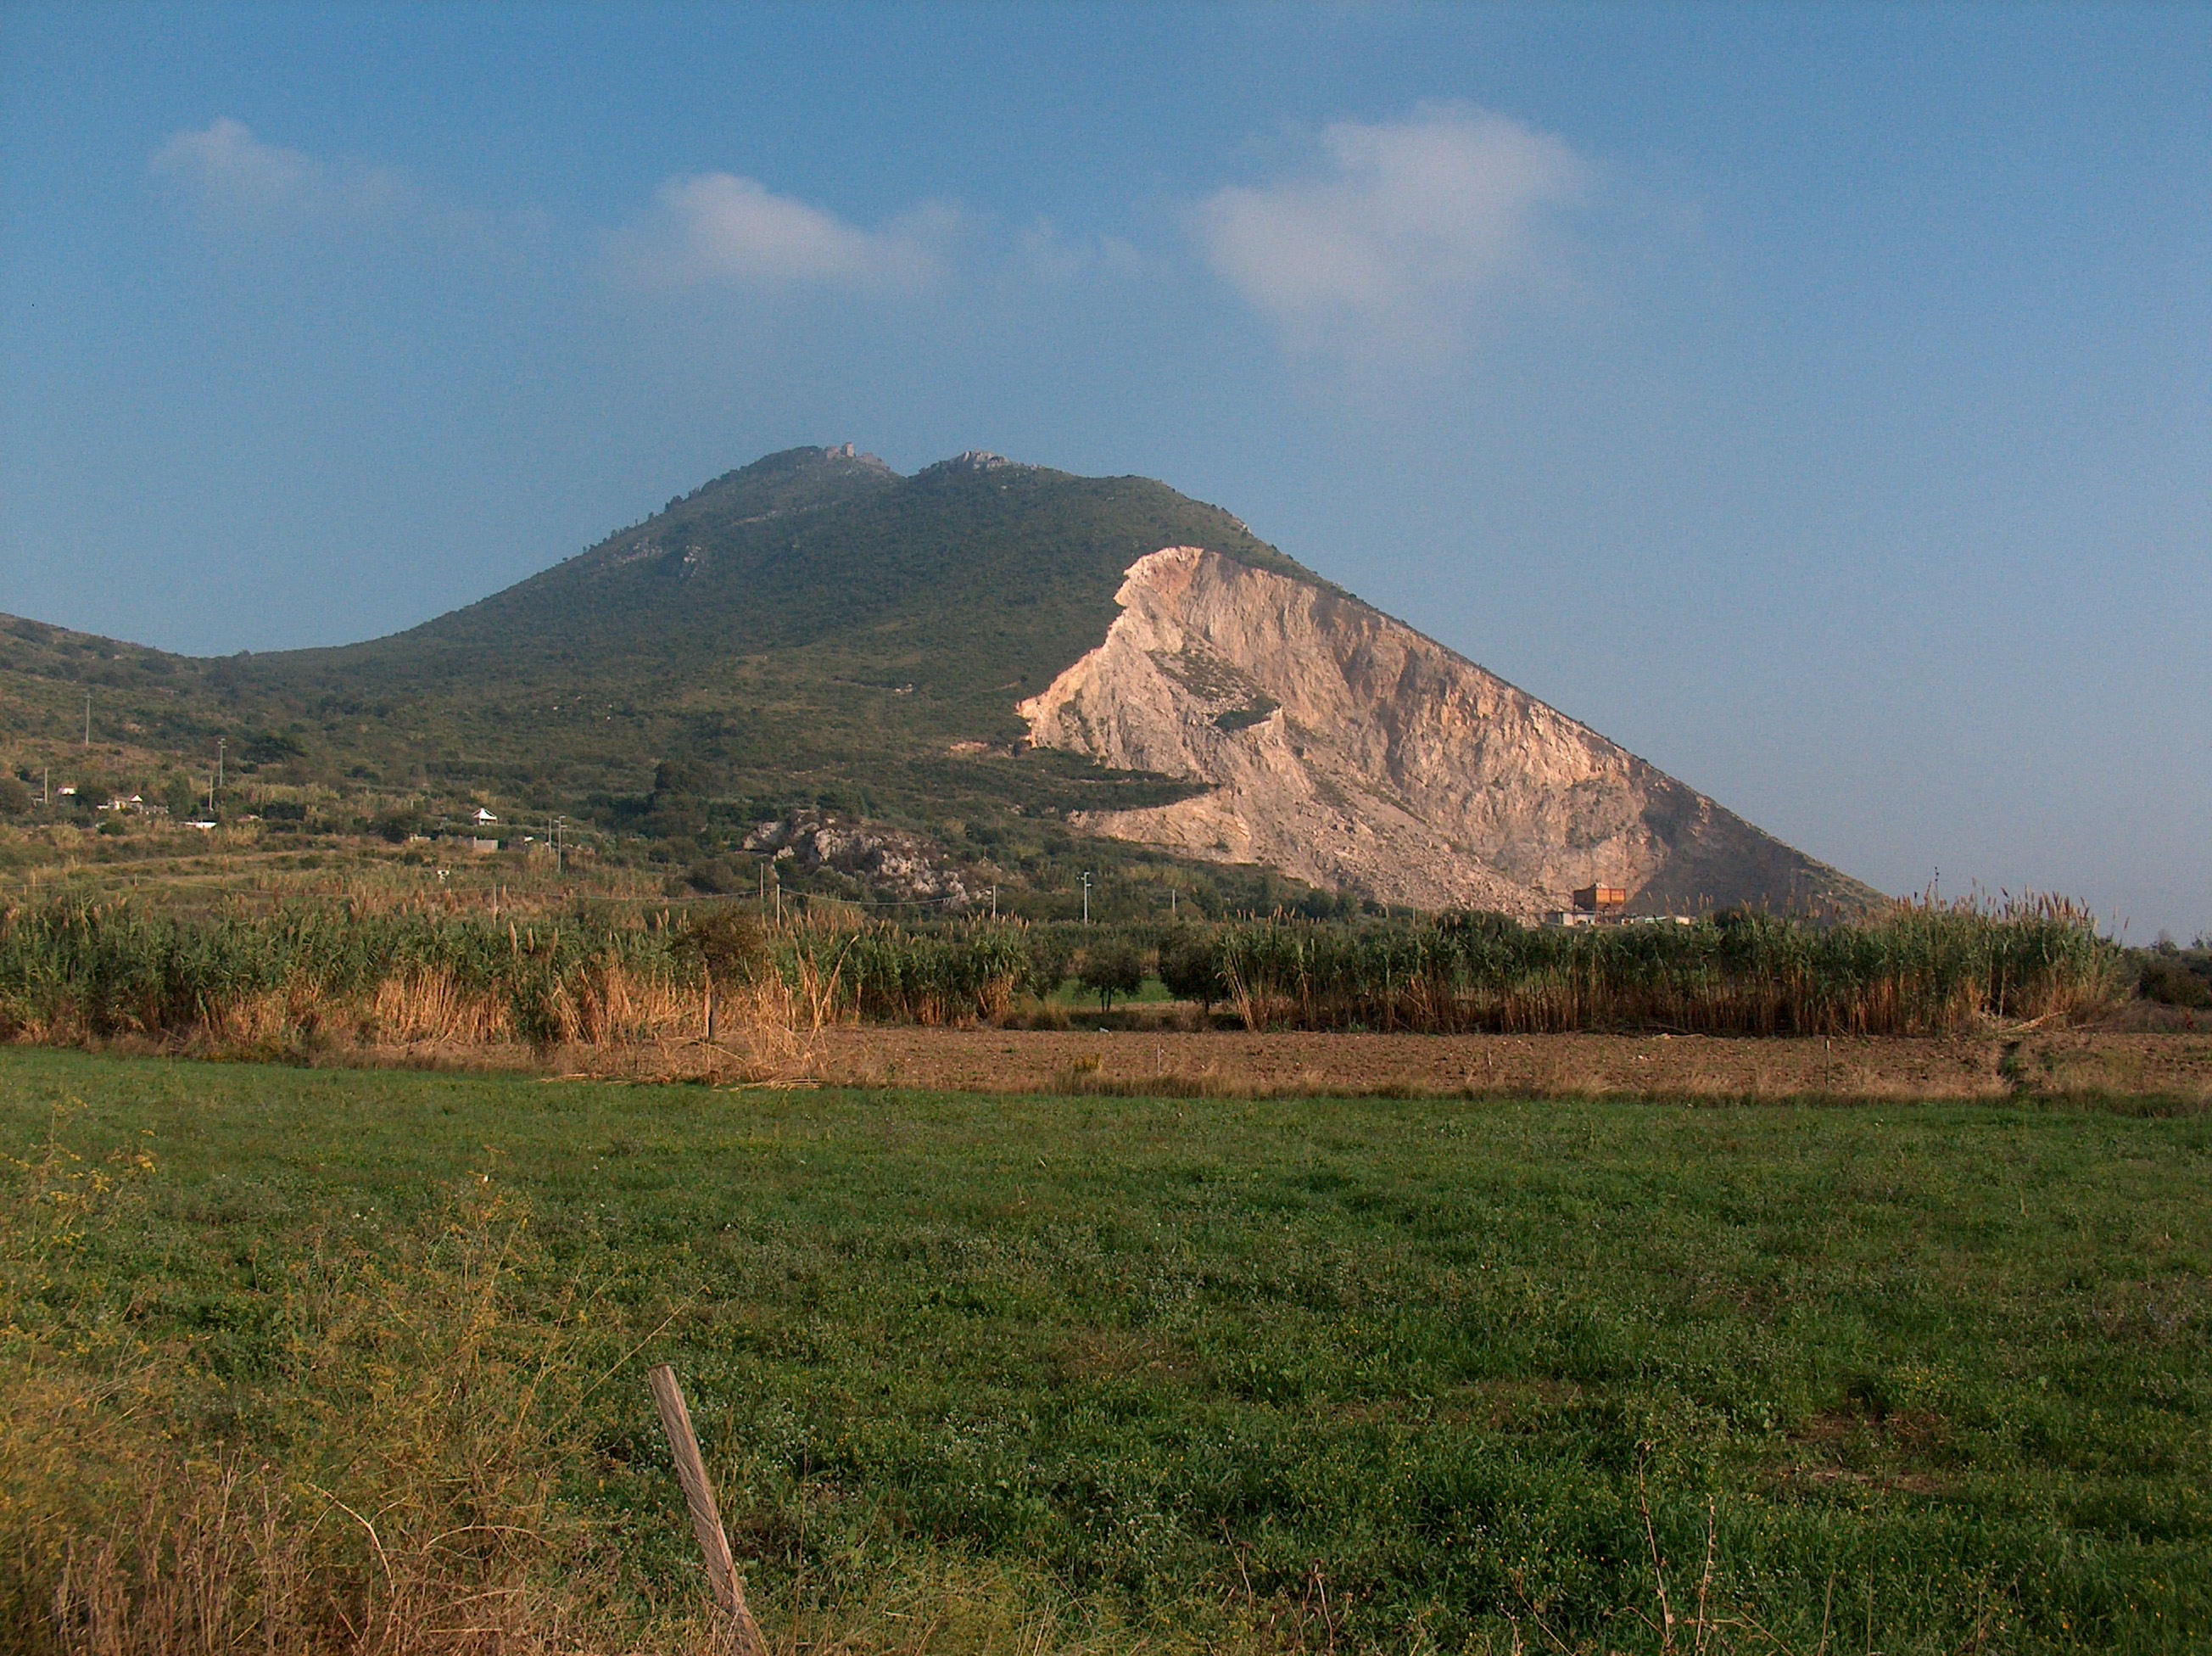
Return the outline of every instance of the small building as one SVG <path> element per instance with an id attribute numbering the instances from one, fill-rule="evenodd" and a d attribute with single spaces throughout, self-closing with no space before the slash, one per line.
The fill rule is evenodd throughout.
<path id="1" fill-rule="evenodd" d="M 1620 918 L 1629 898 L 1626 887 L 1594 884 L 1573 892 L 1571 896 L 1573 905 L 1577 911 L 1605 918 Z"/>
<path id="2" fill-rule="evenodd" d="M 495 824 L 500 819 L 486 808 L 479 807 L 473 814 L 473 820 L 479 824 Z"/>

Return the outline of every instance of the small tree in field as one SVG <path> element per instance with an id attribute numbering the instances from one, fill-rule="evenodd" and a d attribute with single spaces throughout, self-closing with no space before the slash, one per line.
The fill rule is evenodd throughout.
<path id="1" fill-rule="evenodd" d="M 1169 934 L 1160 943 L 1158 974 L 1169 992 L 1181 1000 L 1197 1002 L 1208 1014 L 1214 1002 L 1227 998 L 1227 991 L 1219 974 L 1213 940 L 1208 934 L 1196 928 L 1183 928 Z"/>
<path id="2" fill-rule="evenodd" d="M 1085 950 L 1079 976 L 1084 986 L 1099 995 L 1102 1010 L 1110 1011 L 1115 994 L 1134 995 L 1141 986 L 1144 974 L 1142 956 L 1133 943 L 1125 939 L 1115 939 L 1093 945 Z"/>

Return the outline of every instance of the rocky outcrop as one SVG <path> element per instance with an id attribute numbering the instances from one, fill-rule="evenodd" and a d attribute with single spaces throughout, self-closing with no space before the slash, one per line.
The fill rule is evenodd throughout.
<path id="1" fill-rule="evenodd" d="M 1036 745 L 1075 750 L 1104 764 L 1206 783 L 1206 792 L 1157 808 L 1085 814 L 1076 825 L 1091 832 L 1162 846 L 1204 859 L 1269 865 L 1313 884 L 1432 909 L 1473 906 L 1528 917 L 1566 905 L 1571 890 L 1595 883 L 1626 886 L 1633 913 L 1680 911 L 1745 901 L 1796 910 L 1861 906 L 1873 892 L 1785 845 L 1592 731 L 1401 623 L 1348 596 L 1192 547 L 1170 547 L 1137 560 L 1116 596 L 1122 611 L 1103 642 L 1018 709 Z"/>
<path id="2" fill-rule="evenodd" d="M 769 854 L 775 861 L 789 861 L 798 871 L 811 874 L 827 868 L 861 882 L 886 895 L 913 901 L 942 902 L 949 910 L 963 910 L 974 902 L 974 895 L 958 871 L 946 865 L 925 840 L 896 830 L 857 825 L 823 813 L 800 812 L 758 823 L 743 843 L 746 851 Z"/>

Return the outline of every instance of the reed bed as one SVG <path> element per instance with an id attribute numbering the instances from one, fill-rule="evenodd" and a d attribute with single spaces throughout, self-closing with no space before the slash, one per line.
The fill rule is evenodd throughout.
<path id="1" fill-rule="evenodd" d="M 148 911 L 129 904 L 64 903 L 0 912 L 0 1038 L 66 1044 L 126 1037 L 273 1049 L 314 1042 L 605 1046 L 711 1039 L 860 1020 L 933 1024 L 993 1021 L 1006 1018 L 1035 972 L 1026 927 L 985 922 L 933 933 L 820 922 L 771 930 L 726 913 L 678 922 L 663 913 L 636 920 L 591 914 L 529 922 L 362 908 L 298 908 L 210 917 Z"/>
<path id="2" fill-rule="evenodd" d="M 1224 928 L 1180 965 L 1236 1007 L 1246 1026 L 1536 1033 L 1647 1027 L 1706 1034 L 1947 1035 L 2001 1024 L 2069 1020 L 2106 1010 L 2123 990 L 2121 956 L 2081 908 L 2059 898 L 2005 899 L 1996 904 L 1913 902 L 1862 924 L 1819 926 L 1760 913 L 1737 913 L 1691 925 L 1641 924 L 1574 928 L 1528 928 L 1488 915 L 1449 916 L 1431 925 L 1362 929 L 1281 920 Z"/>
<path id="3" fill-rule="evenodd" d="M 77 901 L 0 912 L 0 1038 L 71 1044 L 129 1037 L 275 1052 L 320 1044 L 587 1046 L 750 1038 L 773 1045 L 835 1022 L 999 1025 L 1060 986 L 1075 929 L 982 921 L 925 930 L 830 920 L 767 928 L 734 913 L 635 918 L 589 912 L 524 922 L 475 916 L 305 907 L 207 917 Z M 1137 940 L 1177 995 L 1232 1007 L 1248 1028 L 1533 1032 L 1646 1028 L 1729 1034 L 1920 1035 L 2084 1018 L 2110 1007 L 2124 990 L 2122 956 L 2080 909 L 2059 900 L 1911 904 L 1863 923 L 1821 926 L 1753 913 L 1695 923 L 1536 930 L 1480 913 L 1398 925 L 1345 925 L 1285 919 L 1187 928 Z"/>

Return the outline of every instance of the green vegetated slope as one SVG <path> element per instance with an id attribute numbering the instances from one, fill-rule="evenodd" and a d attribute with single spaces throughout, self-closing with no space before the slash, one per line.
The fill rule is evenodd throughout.
<path id="1" fill-rule="evenodd" d="M 903 478 L 871 458 L 810 447 L 771 456 L 706 485 L 648 521 L 515 587 L 407 632 L 352 646 L 207 661 L 171 657 L 17 622 L 8 677 L 25 685 L 21 722 L 54 726 L 85 679 L 99 686 L 103 718 L 135 724 L 147 743 L 209 743 L 218 731 L 333 776 L 392 786 L 445 782 L 523 795 L 644 795 L 664 758 L 692 767 L 699 788 L 808 803 L 824 792 L 891 816 L 933 815 L 971 796 L 998 802 L 1139 803 L 1176 796 L 1172 785 L 1115 778 L 1062 755 L 951 757 L 957 740 L 1004 747 L 1024 734 L 1012 707 L 1098 642 L 1116 612 L 1111 599 L 1129 563 L 1159 546 L 1186 542 L 1311 578 L 1224 513 L 1144 478 L 1091 478 L 982 458 L 950 461 Z"/>
<path id="2" fill-rule="evenodd" d="M 212 663 L 21 618 L 0 615 L 0 738 L 23 754 L 43 751 L 62 757 L 82 729 L 87 691 L 95 700 L 95 734 L 105 748 L 119 741 L 139 752 L 167 755 L 211 746 L 219 729 L 236 729 L 238 706 L 216 692 L 209 677 Z"/>
<path id="3" fill-rule="evenodd" d="M 10 1383 L 94 1400 L 15 1414 L 11 1454 L 51 1447 L 37 1432 L 172 1439 L 212 1463 L 312 1482 L 295 1510 L 303 1525 L 338 1509 L 380 1516 L 380 1552 L 349 1525 L 319 1525 L 312 1544 L 354 1616 L 413 1566 L 417 1531 L 463 1522 L 469 1489 L 529 1482 L 502 1458 L 549 1459 L 550 1506 L 532 1509 L 530 1554 L 605 1614 L 645 1626 L 700 1601 L 680 1501 L 642 1381 L 648 1363 L 673 1363 L 690 1397 L 757 1601 L 773 1636 L 838 1634 L 843 1648 L 2200 1651 L 2212 1634 L 2212 1117 L 2152 1119 L 2056 1109 L 979 1099 L 703 1092 L 0 1055 L 0 1149 L 50 1166 L 56 1131 L 82 1171 L 117 1181 L 65 1211 L 7 1171 Z M 88 1453 L 1 1507 L 18 1527 L 65 1513 L 81 1537 L 147 1523 L 131 1474 Z M 10 1604 L 43 1610 L 62 1519 L 0 1549 Z M 1655 1548 L 1678 1616 L 1700 1603 L 1719 1633 L 1677 1627 L 1671 1646 L 1639 1617 L 1656 1615 Z M 526 1385 L 556 1421 L 441 1436 L 455 1419 L 498 1423 Z"/>

